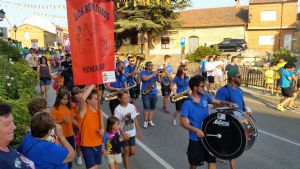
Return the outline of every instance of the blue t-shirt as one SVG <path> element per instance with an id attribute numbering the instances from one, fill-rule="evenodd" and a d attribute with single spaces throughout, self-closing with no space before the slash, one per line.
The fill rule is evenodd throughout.
<path id="1" fill-rule="evenodd" d="M 141 89 L 142 91 L 146 88 L 154 81 L 156 81 L 157 77 L 157 75 L 154 76 L 150 79 L 147 81 L 143 81 L 142 79 L 142 85 Z M 154 72 L 152 71 L 147 71 L 145 70 L 141 72 L 140 75 L 141 79 L 143 76 L 148 76 L 152 74 Z M 157 87 L 156 83 L 154 83 L 153 90 L 148 93 L 149 94 L 157 94 Z"/>
<path id="2" fill-rule="evenodd" d="M 68 154 L 68 153 L 67 149 L 56 144 L 55 143 L 42 140 L 35 138 L 29 132 L 24 138 L 20 144 L 17 150 L 24 155 L 34 162 L 37 169 L 68 169 L 68 164 L 64 164 L 63 162 L 66 158 Z"/>
<path id="3" fill-rule="evenodd" d="M 241 89 L 239 88 L 234 89 L 229 85 L 227 84 L 217 91 L 215 99 L 220 100 L 226 101 L 234 103 L 238 105 L 238 109 L 242 111 L 245 111 L 243 110 L 244 108 L 243 93 Z"/>
<path id="4" fill-rule="evenodd" d="M 188 90 L 188 86 L 190 78 L 186 76 L 183 78 L 176 76 L 175 77 L 173 80 L 173 83 L 175 83 L 177 87 L 176 91 L 177 93 L 178 94 L 183 92 L 187 90 Z"/>
<path id="5" fill-rule="evenodd" d="M 113 82 L 109 85 L 115 88 L 125 88 L 124 83 L 124 82 L 127 83 L 127 79 L 125 73 L 120 73 L 122 74 L 118 75 L 117 74 L 115 71 L 116 81 L 117 82 Z"/>
<path id="6" fill-rule="evenodd" d="M 168 75 L 169 76 L 170 76 L 172 72 L 172 66 L 170 65 L 166 65 L 165 69 L 166 67 L 166 71 Z"/>
<path id="7" fill-rule="evenodd" d="M 202 73 L 203 73 L 207 72 L 205 70 L 205 66 L 208 61 L 203 59 L 202 59 L 200 63 L 201 65 L 201 69 Z"/>
<path id="8" fill-rule="evenodd" d="M 136 67 L 132 67 L 129 65 L 125 67 L 125 76 L 127 73 L 131 73 L 134 72 L 135 68 Z M 132 76 L 128 76 L 127 78 L 127 82 L 129 87 L 132 86 L 133 86 L 134 82 L 133 84 L 133 80 Z"/>
<path id="9" fill-rule="evenodd" d="M 27 158 L 22 155 L 13 149 L 12 147 L 8 146 L 9 150 L 9 152 L 5 152 L 1 150 L 0 151 L 0 169 L 33 169 L 35 168 L 34 163 Z"/>
<path id="10" fill-rule="evenodd" d="M 189 121 L 192 126 L 197 128 L 201 129 L 201 127 L 203 120 L 207 117 L 209 113 L 208 108 L 208 104 L 211 103 L 212 99 L 211 96 L 204 94 L 206 95 L 200 95 L 200 104 L 195 102 L 190 96 L 184 103 L 183 103 L 181 111 L 181 116 L 184 117 L 188 118 Z M 195 141 L 199 141 L 200 139 L 196 134 L 195 132 L 189 130 L 189 139 Z"/>
<path id="11" fill-rule="evenodd" d="M 291 79 L 290 81 L 288 78 L 293 76 L 293 72 L 291 72 L 287 70 L 283 69 L 285 68 L 281 68 L 279 69 L 280 77 L 280 82 L 279 80 L 280 84 L 279 82 L 281 88 L 286 88 L 290 87 L 291 83 Z"/>
<path id="12" fill-rule="evenodd" d="M 296 71 L 299 75 L 300 73 L 300 66 Z M 298 79 L 300 79 L 300 76 L 298 76 Z"/>

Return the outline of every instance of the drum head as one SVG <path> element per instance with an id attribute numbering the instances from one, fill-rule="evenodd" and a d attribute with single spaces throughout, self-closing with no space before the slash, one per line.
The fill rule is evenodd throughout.
<path id="1" fill-rule="evenodd" d="M 222 159 L 228 160 L 236 158 L 240 156 L 244 151 L 246 144 L 246 139 L 244 131 L 242 126 L 237 119 L 233 117 L 230 113 L 223 112 L 221 113 L 214 113 L 209 115 L 204 121 L 202 125 L 202 130 L 206 136 L 202 140 L 206 149 L 216 157 Z M 220 138 L 216 137 L 217 133 Z"/>

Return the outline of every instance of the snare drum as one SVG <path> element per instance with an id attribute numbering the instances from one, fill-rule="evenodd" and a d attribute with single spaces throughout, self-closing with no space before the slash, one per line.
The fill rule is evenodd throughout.
<path id="1" fill-rule="evenodd" d="M 245 113 L 238 110 L 223 109 L 219 109 L 218 112 L 210 114 L 203 122 L 202 126 L 202 130 L 206 136 L 202 140 L 206 149 L 216 157 L 222 159 L 228 160 L 233 159 L 238 157 L 245 151 L 250 149 L 253 145 L 257 136 L 257 130 L 255 126 L 254 119 L 250 116 Z"/>

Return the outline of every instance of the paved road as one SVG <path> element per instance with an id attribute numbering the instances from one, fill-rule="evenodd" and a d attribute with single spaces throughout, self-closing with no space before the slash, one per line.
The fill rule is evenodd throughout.
<path id="1" fill-rule="evenodd" d="M 256 125 L 260 132 L 256 142 L 252 148 L 236 160 L 237 169 L 298 169 L 300 165 L 300 137 L 299 133 L 300 129 L 300 109 L 293 112 L 289 111 L 283 112 L 276 111 L 272 106 L 276 104 L 277 100 L 273 99 L 267 99 L 259 95 L 251 94 L 246 94 L 246 104 L 251 107 L 255 113 Z M 162 169 L 167 168 L 182 169 L 186 169 L 189 167 L 185 151 L 186 152 L 188 141 L 188 132 L 179 126 L 172 126 L 171 114 L 166 114 L 161 111 L 162 103 L 162 97 L 158 96 L 158 108 L 155 113 L 154 121 L 157 126 L 142 130 L 145 139 L 141 142 L 138 141 L 137 154 L 130 159 L 131 163 L 132 169 Z M 217 165 L 219 169 L 225 169 L 229 168 L 228 164 L 219 161 Z M 104 103 L 102 106 L 102 110 L 108 115 L 109 110 L 108 103 Z M 100 168 L 108 168 L 105 158 L 103 158 L 104 163 Z M 81 169 L 85 166 L 77 166 L 76 163 L 74 169 Z M 138 105 L 139 110 L 142 110 L 141 105 L 141 100 L 139 100 Z M 141 124 L 143 120 L 142 114 L 138 118 Z M 171 104 L 170 110 L 174 111 L 174 105 Z M 207 168 L 205 166 L 198 168 Z"/>

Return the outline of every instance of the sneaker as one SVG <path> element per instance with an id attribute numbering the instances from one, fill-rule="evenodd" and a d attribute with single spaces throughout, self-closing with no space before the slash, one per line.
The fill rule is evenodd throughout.
<path id="1" fill-rule="evenodd" d="M 279 104 L 277 106 L 277 110 L 282 111 L 286 110 L 285 109 L 284 110 L 283 105 Z"/>
<path id="2" fill-rule="evenodd" d="M 152 122 L 154 121 L 150 121 L 148 122 L 149 126 L 155 127 L 154 126 L 156 125 Z"/>
<path id="3" fill-rule="evenodd" d="M 77 159 L 77 163 L 76 161 L 77 165 L 82 165 L 83 164 L 82 159 L 82 157 L 78 157 Z"/>
<path id="4" fill-rule="evenodd" d="M 146 121 L 144 121 L 144 123 L 143 127 L 146 129 L 148 126 L 148 122 Z"/>
<path id="5" fill-rule="evenodd" d="M 173 120 L 173 125 L 176 126 L 177 126 L 177 121 L 175 120 Z"/>

